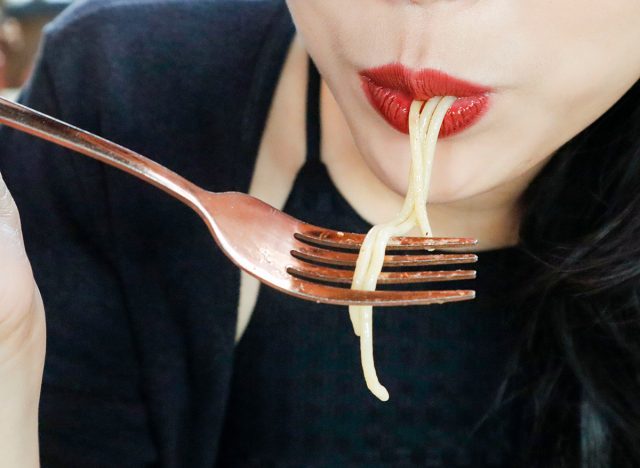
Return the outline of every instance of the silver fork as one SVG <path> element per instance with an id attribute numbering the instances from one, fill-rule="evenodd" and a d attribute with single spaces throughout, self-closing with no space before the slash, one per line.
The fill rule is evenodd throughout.
<path id="1" fill-rule="evenodd" d="M 328 304 L 388 306 L 441 303 L 473 299 L 476 293 L 472 290 L 358 291 L 331 284 L 350 284 L 358 251 L 365 236 L 358 234 L 341 232 L 310 225 L 292 217 L 249 195 L 235 192 L 216 193 L 204 190 L 163 166 L 126 148 L 19 104 L 0 98 L 0 123 L 78 152 L 129 173 L 157 187 L 191 207 L 205 222 L 217 244 L 233 263 L 265 284 L 285 293 L 307 300 Z M 384 263 L 386 267 L 416 267 L 432 265 L 472 263 L 478 260 L 476 255 L 467 253 L 405 254 L 387 255 Z M 418 271 L 417 270 L 384 271 L 381 275 L 378 283 L 387 284 L 458 280 L 475 278 L 475 270 Z M 391 240 L 388 250 L 415 251 L 471 246 L 477 240 L 466 238 L 442 238 L 398 237 Z"/>

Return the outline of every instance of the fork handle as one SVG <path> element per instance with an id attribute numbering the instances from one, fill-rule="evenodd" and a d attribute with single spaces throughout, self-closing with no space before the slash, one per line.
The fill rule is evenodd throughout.
<path id="1" fill-rule="evenodd" d="M 83 154 L 131 174 L 159 188 L 198 211 L 200 204 L 197 194 L 203 192 L 203 189 L 165 167 L 131 150 L 117 144 L 25 106 L 0 97 L 0 123 Z"/>

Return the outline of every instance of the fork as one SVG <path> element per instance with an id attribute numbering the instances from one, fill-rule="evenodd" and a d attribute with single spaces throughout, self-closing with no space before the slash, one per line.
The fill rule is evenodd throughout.
<path id="1" fill-rule="evenodd" d="M 351 284 L 353 270 L 364 235 L 330 230 L 300 221 L 249 195 L 237 192 L 214 193 L 201 188 L 163 166 L 129 149 L 12 101 L 0 97 L 0 123 L 83 154 L 131 174 L 161 189 L 193 209 L 204 221 L 217 244 L 233 263 L 265 284 L 280 291 L 305 300 L 336 305 L 363 305 L 382 306 L 417 305 L 467 300 L 475 297 L 474 290 L 430 290 L 408 291 L 390 290 L 368 291 L 352 290 L 340 285 Z M 477 255 L 466 253 L 447 253 L 424 254 L 419 251 L 470 246 L 478 243 L 475 239 L 457 238 L 397 237 L 391 239 L 387 250 L 403 252 L 385 256 L 384 267 L 395 267 L 395 271 L 383 271 L 379 278 L 378 284 L 393 284 L 459 280 L 476 278 L 474 270 L 414 271 L 416 267 L 435 265 L 472 263 L 477 261 Z"/>

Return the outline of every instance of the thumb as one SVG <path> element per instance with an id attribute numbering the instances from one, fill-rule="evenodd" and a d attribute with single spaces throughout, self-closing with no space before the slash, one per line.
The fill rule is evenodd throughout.
<path id="1" fill-rule="evenodd" d="M 0 175 L 0 343 L 3 333 L 11 323 L 19 323 L 24 316 L 30 309 L 30 305 L 33 301 L 35 284 L 29 261 L 26 254 L 23 242 L 18 211 L 15 203 L 6 185 Z"/>
<path id="2" fill-rule="evenodd" d="M 0 173 L 0 257 L 7 255 L 24 254 L 24 250 L 19 215 L 17 207 Z"/>

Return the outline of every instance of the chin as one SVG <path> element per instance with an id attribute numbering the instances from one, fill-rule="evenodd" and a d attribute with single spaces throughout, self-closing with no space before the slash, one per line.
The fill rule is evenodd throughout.
<path id="1" fill-rule="evenodd" d="M 438 163 L 438 154 L 435 161 L 431 178 L 428 199 L 429 203 L 438 204 L 451 203 L 474 197 L 492 188 L 484 185 L 490 182 L 474 173 L 474 169 L 467 164 L 463 165 Z M 390 189 L 402 197 L 406 196 L 409 180 L 410 152 L 395 152 L 396 158 L 375 158 L 369 165 L 379 179 Z M 395 154 L 387 151 L 382 154 Z"/>
<path id="2" fill-rule="evenodd" d="M 463 189 L 459 189 L 453 188 L 453 183 L 452 185 L 441 187 L 433 187 L 429 194 L 428 203 L 433 204 L 445 204 L 457 202 L 467 199 L 479 194 L 480 192 L 472 188 L 466 187 Z"/>
<path id="3" fill-rule="evenodd" d="M 428 196 L 428 203 L 433 204 L 449 204 L 471 199 L 482 195 L 490 191 L 495 188 L 494 181 L 483 177 L 469 167 L 461 167 L 454 164 L 448 165 L 435 163 L 430 185 Z M 407 181 L 403 180 L 402 195 L 406 195 L 407 185 Z"/>

